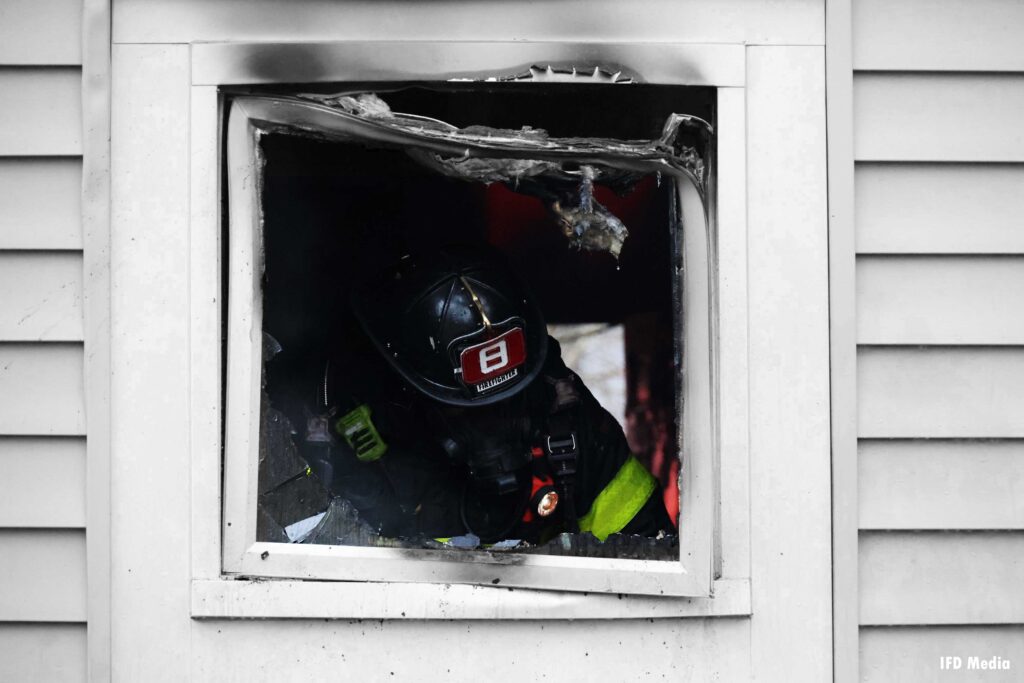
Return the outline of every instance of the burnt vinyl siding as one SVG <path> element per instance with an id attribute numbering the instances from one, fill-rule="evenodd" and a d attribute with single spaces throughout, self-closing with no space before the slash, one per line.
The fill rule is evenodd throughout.
<path id="1" fill-rule="evenodd" d="M 853 0 L 855 200 L 857 267 L 858 404 L 860 669 L 862 681 L 943 680 L 937 658 L 948 655 L 1010 658 L 1014 671 L 961 671 L 958 680 L 1014 680 L 1024 662 L 1021 640 L 1024 606 L 1019 578 L 1024 574 L 1024 265 L 1024 51 L 1024 4 L 999 0 L 900 0 Z"/>
<path id="2" fill-rule="evenodd" d="M 0 6 L 0 188 L 0 654 L 0 681 L 86 680 L 86 652 L 85 415 L 83 373 L 81 178 L 82 123 L 81 94 L 81 0 L 9 0 Z"/>
<path id="3" fill-rule="evenodd" d="M 525 0 L 496 3 L 486 0 L 465 0 L 456 4 L 411 2 L 343 2 L 258 0 L 248 3 L 242 17 L 237 0 L 206 0 L 196 3 L 177 0 L 119 0 L 113 3 L 113 40 L 115 44 L 186 44 L 193 42 L 240 41 L 296 42 L 389 40 L 396 41 L 444 41 L 459 37 L 482 41 L 528 40 L 536 42 L 581 41 L 591 43 L 717 43 L 797 46 L 822 44 L 824 25 L 824 3 L 819 1 L 733 2 L 659 0 L 640 6 L 615 0 L 568 0 L 539 4 Z M 424 63 L 425 72 L 435 67 Z"/>

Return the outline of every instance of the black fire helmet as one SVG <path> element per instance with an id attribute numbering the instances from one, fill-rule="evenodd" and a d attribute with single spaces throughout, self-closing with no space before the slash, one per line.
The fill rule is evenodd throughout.
<path id="1" fill-rule="evenodd" d="M 480 247 L 452 247 L 405 256 L 378 276 L 353 289 L 352 306 L 357 319 L 378 350 L 407 382 L 431 399 L 457 406 L 483 406 L 511 397 L 526 387 L 541 372 L 547 352 L 547 332 L 544 319 L 531 294 L 497 251 Z"/>

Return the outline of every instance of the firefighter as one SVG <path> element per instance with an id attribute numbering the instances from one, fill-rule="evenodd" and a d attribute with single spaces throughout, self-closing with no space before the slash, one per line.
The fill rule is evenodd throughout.
<path id="1" fill-rule="evenodd" d="M 475 535 L 485 544 L 513 538 L 539 544 L 562 532 L 588 532 L 602 540 L 615 533 L 651 536 L 674 532 L 655 479 L 631 454 L 621 427 L 561 360 L 558 342 L 548 336 L 543 316 L 528 291 L 497 253 L 479 248 L 453 248 L 408 257 L 355 289 L 351 305 L 358 323 L 325 366 L 317 393 L 319 408 L 309 421 L 305 437 L 305 456 L 326 481 L 332 494 L 346 498 L 381 535 L 412 539 Z"/>

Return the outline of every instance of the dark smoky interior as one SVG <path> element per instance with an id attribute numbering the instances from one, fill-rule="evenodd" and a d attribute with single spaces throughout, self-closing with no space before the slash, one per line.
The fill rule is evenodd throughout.
<path id="1" fill-rule="evenodd" d="M 511 182 L 473 182 L 437 172 L 403 148 L 356 139 L 330 140 L 284 131 L 262 135 L 258 144 L 262 162 L 264 386 L 260 448 L 258 540 L 271 541 L 448 549 L 474 548 L 587 556 L 677 559 L 678 492 L 678 431 L 681 354 L 679 344 L 681 231 L 675 180 L 652 172 L 610 186 L 595 178 L 591 197 L 629 229 L 619 254 L 574 247 L 544 198 Z M 657 480 L 657 491 L 673 524 L 655 539 L 616 534 L 602 542 L 590 534 L 572 533 L 531 543 L 513 537 L 485 544 L 470 534 L 395 534 L 361 515 L 358 502 L 336 490 L 322 463 L 309 455 L 311 426 L 325 406 L 325 363 L 365 335 L 352 311 L 351 298 L 359 286 L 409 252 L 423 252 L 449 245 L 483 245 L 500 253 L 533 294 L 565 361 L 622 428 L 630 452 Z M 552 136 L 657 140 L 667 116 L 683 111 L 713 121 L 713 91 L 699 88 L 509 84 L 476 87 L 410 87 L 374 93 L 393 110 L 440 120 L 460 128 L 542 129 Z M 387 453 L 374 467 L 386 468 Z"/>

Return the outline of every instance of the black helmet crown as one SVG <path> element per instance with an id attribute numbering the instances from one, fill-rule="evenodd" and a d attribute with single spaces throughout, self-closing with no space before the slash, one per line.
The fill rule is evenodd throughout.
<path id="1" fill-rule="evenodd" d="M 544 320 L 530 293 L 499 254 L 486 248 L 450 248 L 406 256 L 379 276 L 353 291 L 353 309 L 363 328 L 378 349 L 407 382 L 427 396 L 447 404 L 465 406 L 486 405 L 508 398 L 525 388 L 541 371 L 547 351 L 547 334 Z"/>

